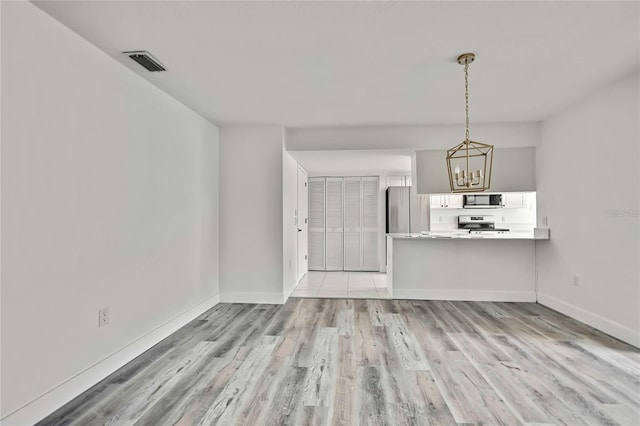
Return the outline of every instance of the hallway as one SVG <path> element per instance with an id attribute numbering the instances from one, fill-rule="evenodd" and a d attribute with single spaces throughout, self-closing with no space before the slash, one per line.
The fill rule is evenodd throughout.
<path id="1" fill-rule="evenodd" d="M 299 284 L 292 293 L 290 297 L 346 298 L 359 299 L 359 298 L 376 299 L 390 299 L 391 296 L 388 290 L 386 281 L 387 277 L 386 273 L 374 272 L 357 272 L 335 271 L 328 272 L 320 271 L 309 271 L 302 279 Z"/>

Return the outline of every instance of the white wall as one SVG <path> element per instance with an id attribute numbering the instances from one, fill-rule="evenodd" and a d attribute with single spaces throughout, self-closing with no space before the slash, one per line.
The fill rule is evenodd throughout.
<path id="1" fill-rule="evenodd" d="M 220 128 L 220 246 L 220 284 L 221 300 L 227 302 L 268 303 L 283 303 L 283 152 L 284 132 L 281 126 L 234 126 Z"/>
<path id="2" fill-rule="evenodd" d="M 297 183 L 298 163 L 290 154 L 283 150 L 282 188 L 283 212 L 282 218 L 283 222 L 283 262 L 282 266 L 283 270 L 283 290 L 286 297 L 292 292 L 296 284 L 298 276 L 298 250 L 297 243 L 298 235 L 297 215 L 297 202 L 298 192 Z"/>
<path id="3" fill-rule="evenodd" d="M 538 244 L 536 253 L 539 287 L 539 301 L 617 337 L 640 346 L 640 332 L 639 220 L 638 213 L 640 187 L 639 182 L 639 79 L 637 73 L 601 90 L 569 109 L 543 122 L 542 141 L 537 154 L 538 223 L 547 215 L 552 240 Z M 573 275 L 578 276 L 578 286 L 573 285 Z"/>
<path id="4" fill-rule="evenodd" d="M 484 141 L 495 145 L 490 190 L 492 192 L 508 192 L 535 191 L 535 147 L 506 148 L 500 144 L 500 141 Z M 418 194 L 447 193 L 450 189 L 446 159 L 446 150 L 423 150 L 416 152 L 416 189 Z"/>
<path id="5" fill-rule="evenodd" d="M 217 192 L 218 128 L 122 66 L 28 2 L 2 2 L 2 266 L 2 417 L 7 415 L 125 347 L 195 307 L 214 299 L 218 292 Z M 110 322 L 107 327 L 97 328 L 98 308 L 110 307 Z"/>
<path id="6" fill-rule="evenodd" d="M 529 240 L 453 239 L 409 238 L 393 238 L 391 250 L 392 256 L 392 276 L 387 275 L 387 282 L 391 281 L 393 298 L 400 299 L 535 302 L 535 241 Z M 464 261 L 464 268 L 460 265 Z"/>

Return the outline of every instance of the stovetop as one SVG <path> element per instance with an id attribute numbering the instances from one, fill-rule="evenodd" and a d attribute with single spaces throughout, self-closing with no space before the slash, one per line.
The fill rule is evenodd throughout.
<path id="1" fill-rule="evenodd" d="M 458 230 L 468 230 L 472 233 L 494 233 L 494 234 L 510 232 L 510 230 L 505 228 L 496 228 L 494 220 L 494 216 L 488 215 L 490 216 L 478 215 L 474 216 L 462 215 L 458 217 Z"/>

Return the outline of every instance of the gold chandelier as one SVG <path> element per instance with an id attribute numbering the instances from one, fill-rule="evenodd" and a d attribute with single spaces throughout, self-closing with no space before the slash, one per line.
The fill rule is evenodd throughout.
<path id="1" fill-rule="evenodd" d="M 447 150 L 447 165 L 451 192 L 479 192 L 484 191 L 490 188 L 493 156 L 493 145 L 486 144 L 470 140 L 469 137 L 469 102 L 468 79 L 468 70 L 469 64 L 475 60 L 475 54 L 471 53 L 466 53 L 459 56 L 457 60 L 460 65 L 464 65 L 465 81 L 465 108 L 466 122 L 465 140 L 451 149 Z"/>

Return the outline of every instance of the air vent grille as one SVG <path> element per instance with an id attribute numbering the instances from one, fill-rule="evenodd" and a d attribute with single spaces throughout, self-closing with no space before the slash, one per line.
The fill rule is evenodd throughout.
<path id="1" fill-rule="evenodd" d="M 165 71 L 166 69 L 162 64 L 147 51 L 130 51 L 128 52 L 122 52 L 125 54 L 149 71 L 154 72 Z"/>

